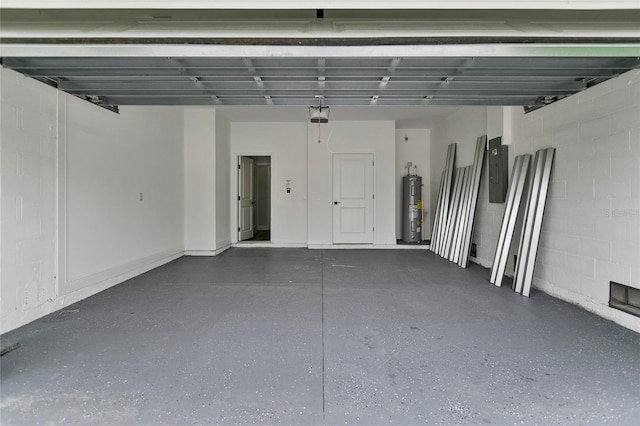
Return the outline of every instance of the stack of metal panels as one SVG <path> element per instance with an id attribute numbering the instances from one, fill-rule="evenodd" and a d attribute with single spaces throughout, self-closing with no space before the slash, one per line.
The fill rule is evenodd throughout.
<path id="1" fill-rule="evenodd" d="M 516 156 L 514 163 L 507 196 L 505 209 L 491 272 L 490 282 L 500 287 L 508 259 L 511 242 L 514 233 L 518 212 L 520 207 L 526 181 L 531 160 L 531 155 L 525 154 Z"/>
<path id="2" fill-rule="evenodd" d="M 442 180 L 439 193 L 431 246 L 431 250 L 463 267 L 467 267 L 473 226 L 480 182 L 486 148 L 486 136 L 482 136 L 477 139 L 473 165 L 459 168 L 455 170 L 455 179 L 451 179 L 453 175 L 453 158 L 455 154 L 455 145 L 449 145 L 446 168 Z"/>
<path id="3" fill-rule="evenodd" d="M 466 194 L 467 198 L 466 203 L 462 206 L 465 209 L 464 220 L 461 224 L 462 228 L 460 251 L 460 256 L 457 264 L 465 269 L 468 263 L 472 237 L 473 226 L 479 191 L 480 183 L 487 143 L 487 136 L 484 135 L 477 138 L 476 147 L 469 185 L 469 189 Z"/>
<path id="4" fill-rule="evenodd" d="M 446 224 L 448 219 L 454 168 L 456 149 L 455 143 L 448 146 L 445 168 L 442 177 L 436 208 L 434 227 L 432 233 L 432 238 L 430 246 L 431 251 L 441 255 L 444 245 L 444 234 L 446 230 Z"/>
<path id="5" fill-rule="evenodd" d="M 527 200 L 521 237 L 518 252 L 513 285 L 514 290 L 524 296 L 529 296 L 532 283 L 536 257 L 541 230 L 544 210 L 545 206 L 555 150 L 553 147 L 537 151 L 535 155 L 532 172 L 529 182 L 527 193 Z"/>
<path id="6" fill-rule="evenodd" d="M 465 175 L 463 177 L 462 194 L 457 222 L 461 224 L 466 222 L 469 211 L 463 207 L 468 205 L 469 199 L 471 194 L 469 189 L 472 182 L 473 170 L 473 166 L 467 166 Z M 458 226 L 454 236 L 453 245 L 449 258 L 453 262 L 458 263 L 459 261 L 462 248 L 462 240 L 463 236 L 462 227 Z"/>
<path id="7" fill-rule="evenodd" d="M 444 248 L 441 254 L 443 257 L 450 258 L 454 237 L 458 230 L 456 226 L 459 222 L 460 207 L 461 203 L 460 203 L 463 193 L 463 186 L 467 173 L 468 167 L 458 168 L 456 170 L 450 208 L 445 230 L 444 243 Z"/>

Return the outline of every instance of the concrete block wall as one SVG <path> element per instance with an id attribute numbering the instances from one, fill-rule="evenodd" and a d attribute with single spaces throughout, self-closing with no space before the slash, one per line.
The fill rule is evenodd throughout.
<path id="1" fill-rule="evenodd" d="M 521 112 L 513 116 L 514 154 L 531 153 L 546 147 L 556 147 L 556 154 L 541 237 L 533 287 L 575 303 L 640 332 L 640 319 L 608 307 L 609 281 L 614 281 L 640 289 L 640 71 L 633 71 L 526 115 Z"/>
<path id="2" fill-rule="evenodd" d="M 10 71 L 0 68 L 1 140 L 1 213 L 0 293 L 1 298 L 0 333 L 4 333 L 181 256 L 184 249 L 183 216 L 183 121 L 181 109 L 125 107 L 117 115 Z"/>
<path id="3" fill-rule="evenodd" d="M 633 71 L 528 114 L 520 108 L 509 107 L 509 126 L 511 143 L 509 150 L 509 177 L 512 170 L 514 158 L 520 154 L 534 154 L 537 149 L 556 147 L 556 155 L 549 190 L 534 277 L 534 288 L 571 302 L 640 332 L 640 319 L 608 307 L 609 281 L 614 281 L 640 289 L 640 71 Z M 477 244 L 477 256 L 472 260 L 489 268 L 493 260 L 505 204 L 488 203 L 488 175 L 485 161 L 474 228 L 473 242 Z M 476 111 L 466 108 L 459 111 L 458 116 L 433 129 L 432 157 L 442 152 L 449 141 L 458 141 L 458 152 L 468 152 L 475 143 L 475 136 L 484 133 Z M 507 266 L 507 275 L 513 275 L 513 256 L 517 251 L 520 225 L 518 221 Z M 458 131 L 451 126 L 451 120 L 466 124 L 468 135 L 454 139 Z M 432 174 L 442 173 L 437 158 L 432 165 Z M 432 198 L 438 195 L 436 186 Z M 467 114 L 466 120 L 459 114 Z"/>
<path id="4" fill-rule="evenodd" d="M 39 307 L 58 297 L 57 275 L 55 262 L 56 240 L 57 111 L 57 91 L 13 72 L 3 72 L 1 79 L 1 150 L 1 217 L 1 310 L 4 324 L 6 318 L 16 318 L 32 315 Z"/>

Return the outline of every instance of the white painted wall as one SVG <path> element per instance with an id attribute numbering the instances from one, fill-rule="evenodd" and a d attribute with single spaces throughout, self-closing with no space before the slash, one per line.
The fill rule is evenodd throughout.
<path id="1" fill-rule="evenodd" d="M 555 296 L 576 304 L 636 331 L 640 331 L 640 319 L 608 307 L 609 280 L 640 288 L 640 72 L 632 71 L 556 103 L 525 115 L 521 108 L 511 108 L 501 117 L 512 121 L 502 125 L 512 132 L 512 143 L 509 147 L 509 175 L 515 155 L 530 153 L 542 148 L 555 147 L 556 153 L 534 278 L 534 287 Z M 505 204 L 488 204 L 488 177 L 484 169 L 473 240 L 478 244 L 478 263 L 491 267 Z M 441 152 L 452 128 L 445 126 L 433 130 L 432 151 Z M 488 130 L 499 128 L 499 115 L 489 111 L 487 124 Z M 459 148 L 471 151 L 475 138 L 467 138 Z M 469 110 L 469 121 L 478 121 L 478 116 Z M 512 245 L 512 253 L 517 252 L 517 240 Z"/>
<path id="2" fill-rule="evenodd" d="M 57 119 L 57 91 L 11 71 L 0 69 L 0 117 L 1 137 L 0 154 L 1 158 L 0 263 L 0 284 L 1 311 L 0 334 L 40 317 L 59 296 L 56 259 L 56 209 L 57 141 L 58 126 Z"/>
<path id="3" fill-rule="evenodd" d="M 231 190 L 230 171 L 231 167 L 230 156 L 230 145 L 231 141 L 230 126 L 229 121 L 217 116 L 216 127 L 216 184 L 215 188 L 216 204 L 215 224 L 216 228 L 216 252 L 218 253 L 228 248 L 231 243 L 231 218 L 230 214 Z"/>
<path id="4" fill-rule="evenodd" d="M 375 224 L 374 241 L 375 245 L 396 244 L 396 196 L 395 121 L 339 121 L 333 120 L 326 124 L 320 125 L 320 133 L 317 124 L 308 124 L 308 186 L 309 196 L 308 221 L 309 225 L 308 242 L 310 246 L 332 244 L 332 154 L 337 153 L 374 153 L 374 158 Z"/>
<path id="5" fill-rule="evenodd" d="M 183 147 L 182 142 L 183 122 L 180 108 L 122 108 L 119 115 L 91 105 L 10 71 L 2 69 L 2 286 L 2 332 L 8 331 L 175 258 L 183 253 Z"/>
<path id="6" fill-rule="evenodd" d="M 132 265 L 141 265 L 180 253 L 183 248 L 183 233 L 182 188 L 183 170 L 182 117 L 179 109 L 162 107 L 123 107 L 118 115 L 75 98 L 67 96 L 66 127 L 66 228 L 67 234 L 66 281 L 63 286 L 65 292 L 74 291 L 103 280 L 105 276 L 122 274 Z"/>
<path id="7" fill-rule="evenodd" d="M 486 134 L 487 128 L 487 112 L 486 107 L 462 107 L 442 120 L 440 124 L 431 128 L 431 156 L 430 160 L 431 186 L 431 211 L 435 212 L 439 187 L 445 166 L 448 145 L 456 142 L 456 156 L 455 167 L 467 166 L 472 164 L 475 150 L 476 137 Z M 434 218 L 431 214 L 429 222 L 433 225 Z"/>
<path id="8" fill-rule="evenodd" d="M 396 239 L 402 239 L 402 235 L 403 217 L 402 216 L 403 178 L 406 174 L 406 167 L 407 162 L 411 162 L 417 166 L 417 174 L 422 177 L 423 191 L 422 197 L 423 207 L 423 226 L 422 239 L 426 240 L 431 238 L 431 222 L 430 217 L 431 213 L 430 168 L 430 129 L 398 129 L 396 132 Z"/>
<path id="9" fill-rule="evenodd" d="M 238 156 L 271 156 L 271 244 L 278 245 L 306 246 L 307 242 L 307 145 L 306 122 L 231 122 L 231 155 L 229 159 L 230 169 L 229 177 L 231 185 L 230 234 L 232 243 L 238 242 L 237 227 L 237 218 L 238 212 L 236 199 L 238 194 L 237 161 Z M 290 180 L 292 191 L 289 197 L 285 191 L 286 180 Z"/>
<path id="10" fill-rule="evenodd" d="M 184 108 L 184 119 L 184 250 L 191 254 L 202 253 L 210 254 L 216 250 L 216 200 L 217 196 L 216 189 L 217 166 L 216 159 L 216 110 L 212 108 Z"/>

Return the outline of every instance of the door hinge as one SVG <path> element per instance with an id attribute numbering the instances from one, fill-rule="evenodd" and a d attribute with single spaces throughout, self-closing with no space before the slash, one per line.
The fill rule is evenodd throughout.
<path id="1" fill-rule="evenodd" d="M 373 193 L 372 198 L 375 199 L 375 194 L 374 195 Z"/>
<path id="2" fill-rule="evenodd" d="M 242 200 L 241 199 L 240 195 L 239 197 L 238 195 L 238 201 Z"/>
<path id="3" fill-rule="evenodd" d="M 238 226 L 238 232 L 242 231 L 241 230 L 240 226 L 239 228 Z"/>
<path id="4" fill-rule="evenodd" d="M 238 170 L 242 169 L 241 168 L 241 166 L 239 163 L 238 165 Z"/>

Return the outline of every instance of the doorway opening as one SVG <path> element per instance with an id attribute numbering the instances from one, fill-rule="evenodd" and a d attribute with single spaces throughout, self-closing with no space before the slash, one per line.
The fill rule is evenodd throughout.
<path id="1" fill-rule="evenodd" d="M 247 242 L 262 242 L 271 241 L 271 156 L 240 156 L 238 162 L 238 241 Z"/>

